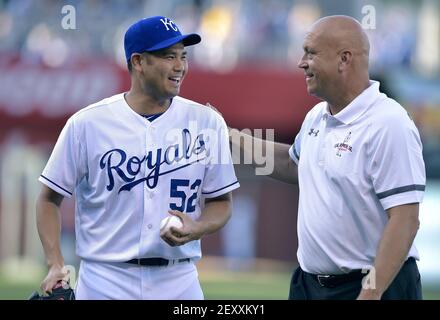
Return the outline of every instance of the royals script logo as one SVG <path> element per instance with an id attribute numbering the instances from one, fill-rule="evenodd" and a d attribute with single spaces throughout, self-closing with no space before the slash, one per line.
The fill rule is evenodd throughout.
<path id="1" fill-rule="evenodd" d="M 206 147 L 203 134 L 199 134 L 194 139 L 188 129 L 183 129 L 178 143 L 170 145 L 165 149 L 159 148 L 155 151 L 149 151 L 141 157 L 135 156 L 128 157 L 124 150 L 116 148 L 108 151 L 101 157 L 99 165 L 101 169 L 106 171 L 108 178 L 107 190 L 110 191 L 115 187 L 115 178 L 119 178 L 126 183 L 119 188 L 118 193 L 122 191 L 129 191 L 138 184 L 145 182 L 148 188 L 152 189 L 156 187 L 158 183 L 159 177 L 181 169 L 206 159 L 209 155 L 209 151 Z M 138 177 L 142 167 L 145 163 L 146 168 L 145 175 Z M 181 163 L 183 165 L 170 167 L 171 164 Z"/>
<path id="2" fill-rule="evenodd" d="M 348 144 L 348 143 L 351 138 L 351 131 L 350 131 L 345 138 L 342 143 L 337 143 L 333 146 L 337 149 L 337 151 L 336 155 L 339 157 L 342 157 L 342 152 L 346 152 L 347 151 L 352 152 L 352 146 Z"/>

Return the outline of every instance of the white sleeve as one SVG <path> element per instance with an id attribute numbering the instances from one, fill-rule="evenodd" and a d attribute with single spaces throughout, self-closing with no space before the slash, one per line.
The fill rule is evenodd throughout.
<path id="1" fill-rule="evenodd" d="M 372 158 L 370 164 L 370 174 L 372 179 L 374 190 L 382 205 L 385 210 L 395 206 L 411 203 L 418 203 L 422 202 L 426 183 L 425 168 L 424 161 L 422 155 L 422 145 L 418 131 L 413 122 L 409 118 L 405 119 L 395 118 L 383 125 L 380 130 L 373 135 L 371 140 Z"/>
<path id="2" fill-rule="evenodd" d="M 308 116 L 310 112 L 306 115 L 306 116 L 301 126 L 300 130 L 296 136 L 294 142 L 290 148 L 289 149 L 289 155 L 292 160 L 298 165 L 300 157 L 301 149 L 301 144 L 303 133 L 305 129 Z"/>
<path id="3" fill-rule="evenodd" d="M 289 155 L 292 160 L 298 165 L 300 157 L 300 153 L 301 145 L 300 143 L 301 139 L 301 130 L 296 136 L 294 142 L 289 149 Z"/>
<path id="4" fill-rule="evenodd" d="M 75 134 L 75 127 L 73 119 L 70 118 L 60 134 L 50 157 L 42 173 L 39 178 L 39 181 L 55 191 L 66 197 L 70 198 L 73 194 L 75 188 L 86 172 L 84 157 L 84 153 L 81 149 L 80 139 Z"/>
<path id="5" fill-rule="evenodd" d="M 206 167 L 205 172 L 205 176 L 202 187 L 202 195 L 206 198 L 212 198 L 220 196 L 233 190 L 240 186 L 235 173 L 229 146 L 229 136 L 226 124 L 223 119 L 221 119 L 214 134 L 209 138 L 215 140 L 210 142 L 210 149 L 209 162 Z"/>

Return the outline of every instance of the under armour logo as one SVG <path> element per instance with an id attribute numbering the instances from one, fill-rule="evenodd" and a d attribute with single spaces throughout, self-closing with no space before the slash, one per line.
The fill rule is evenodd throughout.
<path id="1" fill-rule="evenodd" d="M 318 136 L 319 130 L 316 130 L 316 131 L 312 128 L 311 128 L 308 134 L 310 137 L 313 133 L 316 138 L 317 134 Z"/>
<path id="2" fill-rule="evenodd" d="M 170 28 L 175 31 L 178 31 L 178 29 L 174 22 L 171 20 L 167 18 L 163 19 L 160 19 L 160 20 L 164 25 L 167 31 L 171 30 L 168 28 Z"/>

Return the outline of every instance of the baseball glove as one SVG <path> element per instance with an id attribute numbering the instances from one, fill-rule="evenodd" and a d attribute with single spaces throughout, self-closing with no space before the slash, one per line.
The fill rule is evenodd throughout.
<path id="1" fill-rule="evenodd" d="M 58 285 L 57 283 L 57 285 L 53 290 L 52 288 L 52 292 L 47 295 L 41 295 L 36 291 L 34 291 L 28 299 L 29 300 L 75 300 L 75 296 L 74 291 L 70 287 L 66 288 L 63 288 L 62 284 Z"/>

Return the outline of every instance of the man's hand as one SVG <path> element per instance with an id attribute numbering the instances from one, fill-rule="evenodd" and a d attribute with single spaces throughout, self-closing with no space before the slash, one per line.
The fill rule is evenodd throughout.
<path id="1" fill-rule="evenodd" d="M 357 300 L 379 300 L 381 299 L 381 295 L 378 291 L 371 289 L 362 289 L 358 297 L 357 296 Z"/>
<path id="2" fill-rule="evenodd" d="M 221 116 L 222 116 L 221 112 L 217 111 L 219 110 L 217 109 L 208 102 L 207 104 L 206 102 L 206 106 L 208 107 L 217 113 Z"/>
<path id="3" fill-rule="evenodd" d="M 68 277 L 69 275 L 67 270 L 65 270 L 63 266 L 57 265 L 53 265 L 55 266 L 50 267 L 48 273 L 46 277 L 43 281 L 41 285 L 41 288 L 44 293 L 48 293 L 52 292 L 52 289 L 57 286 L 57 284 L 61 281 L 63 285 L 67 283 Z"/>
<path id="4" fill-rule="evenodd" d="M 201 223 L 192 219 L 185 214 L 179 211 L 175 210 L 169 210 L 169 213 L 178 217 L 183 221 L 183 227 L 179 229 L 179 228 L 172 227 L 167 231 L 160 234 L 161 238 L 167 243 L 171 246 L 180 246 L 185 244 L 191 241 L 200 239 L 204 235 L 203 229 Z"/>
<path id="5" fill-rule="evenodd" d="M 207 108 L 208 107 L 217 113 L 222 117 L 223 117 L 222 113 L 208 102 L 206 104 Z M 228 126 L 227 127 L 230 138 L 231 136 L 231 130 L 232 130 L 234 129 Z"/>
<path id="6" fill-rule="evenodd" d="M 380 299 L 401 269 L 405 261 L 418 230 L 419 224 L 419 203 L 413 204 L 407 204 L 393 207 L 387 210 L 389 216 L 389 220 L 385 228 L 380 241 L 379 246 L 374 265 L 375 271 L 375 289 L 362 289 L 357 299 Z"/>

